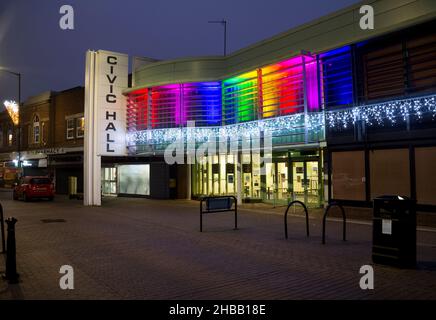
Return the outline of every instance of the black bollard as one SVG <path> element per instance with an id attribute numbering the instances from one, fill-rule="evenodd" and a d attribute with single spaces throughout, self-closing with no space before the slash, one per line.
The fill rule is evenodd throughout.
<path id="1" fill-rule="evenodd" d="M 19 283 L 18 282 L 19 275 L 16 270 L 16 249 L 15 230 L 15 226 L 17 219 L 13 217 L 6 220 L 7 226 L 7 243 L 6 266 L 6 271 L 3 277 L 5 279 L 11 284 Z"/>

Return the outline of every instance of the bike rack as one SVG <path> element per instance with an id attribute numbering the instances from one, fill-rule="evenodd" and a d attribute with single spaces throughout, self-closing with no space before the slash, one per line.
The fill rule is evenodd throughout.
<path id="1" fill-rule="evenodd" d="M 285 238 L 288 239 L 287 217 L 290 207 L 294 205 L 295 204 L 300 204 L 303 208 L 305 212 L 306 218 L 306 233 L 308 238 L 309 236 L 309 222 L 308 211 L 306 206 L 303 202 L 296 200 L 294 200 L 288 204 L 284 217 L 284 218 Z"/>
<path id="2" fill-rule="evenodd" d="M 323 218 L 323 223 L 322 240 L 322 244 L 325 244 L 325 237 L 326 221 L 327 215 L 331 207 L 336 206 L 338 206 L 340 209 L 342 213 L 343 219 L 343 241 L 346 241 L 346 218 L 345 211 L 342 205 L 336 202 L 333 202 L 328 205 L 325 211 Z"/>

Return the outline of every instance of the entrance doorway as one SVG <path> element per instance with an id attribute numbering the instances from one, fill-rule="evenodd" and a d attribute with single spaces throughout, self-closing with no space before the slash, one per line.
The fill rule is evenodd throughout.
<path id="1" fill-rule="evenodd" d="M 322 176 L 320 168 L 322 162 L 318 150 L 292 151 L 276 152 L 263 157 L 273 160 L 261 165 L 260 153 L 242 154 L 241 161 L 241 196 L 243 200 L 249 202 L 261 201 L 275 205 L 285 205 L 294 200 L 298 200 L 315 207 L 320 206 L 322 202 Z M 192 189 L 194 196 L 211 195 L 236 195 L 238 183 L 236 156 L 231 154 L 223 154 L 209 158 L 207 163 L 196 163 L 193 167 L 192 180 L 193 178 Z"/>
<path id="2" fill-rule="evenodd" d="M 301 161 L 292 163 L 293 173 L 293 199 L 301 201 L 308 205 L 316 205 L 316 206 L 320 204 L 320 187 L 319 183 L 320 179 L 319 173 L 319 165 L 318 161 Z"/>
<path id="3" fill-rule="evenodd" d="M 277 164 L 276 162 L 277 190 L 277 200 L 281 201 L 284 200 L 287 202 L 290 197 L 290 192 L 288 176 L 288 162 L 278 162 Z"/>
<path id="4" fill-rule="evenodd" d="M 102 168 L 102 194 L 105 195 L 117 195 L 117 168 L 115 167 L 109 167 L 107 168 Z"/>

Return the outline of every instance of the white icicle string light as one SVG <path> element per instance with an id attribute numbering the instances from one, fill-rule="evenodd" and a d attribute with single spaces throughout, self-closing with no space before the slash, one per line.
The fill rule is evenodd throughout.
<path id="1" fill-rule="evenodd" d="M 433 121 L 436 116 L 436 95 L 423 97 L 406 99 L 381 103 L 377 104 L 360 106 L 354 107 L 350 109 L 334 111 L 328 111 L 326 114 L 327 127 L 341 127 L 346 129 L 350 126 L 354 125 L 357 120 L 362 120 L 370 126 L 377 125 L 384 125 L 386 121 L 391 125 L 395 125 L 400 121 L 406 122 L 411 117 L 415 117 L 418 119 L 422 119 L 423 115 L 431 113 Z"/>
<path id="2" fill-rule="evenodd" d="M 303 113 L 279 117 L 215 127 L 190 127 L 143 130 L 129 133 L 128 138 L 129 145 L 164 145 L 172 143 L 181 138 L 186 142 L 187 137 L 194 137 L 196 143 L 207 142 L 210 137 L 222 137 L 233 140 L 260 136 L 261 132 L 269 133 L 275 136 L 281 136 L 297 134 L 303 130 L 306 123 L 309 133 L 321 133 L 325 126 L 347 128 L 352 126 L 358 121 L 364 121 L 368 126 L 379 125 L 385 125 L 386 121 L 392 125 L 396 124 L 400 121 L 406 122 L 411 116 L 421 120 L 424 114 L 432 114 L 432 120 L 436 120 L 436 95 L 392 101 L 376 104 L 359 106 L 343 110 L 320 112 L 312 112 L 308 114 L 308 118 L 305 124 Z"/>

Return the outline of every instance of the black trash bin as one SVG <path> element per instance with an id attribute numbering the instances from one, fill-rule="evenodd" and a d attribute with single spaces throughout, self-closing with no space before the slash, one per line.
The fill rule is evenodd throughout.
<path id="1" fill-rule="evenodd" d="M 389 265 L 404 268 L 416 267 L 416 201 L 404 196 L 382 196 L 374 199 L 373 210 L 373 236 L 372 259 L 374 263 Z"/>

